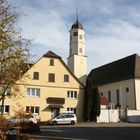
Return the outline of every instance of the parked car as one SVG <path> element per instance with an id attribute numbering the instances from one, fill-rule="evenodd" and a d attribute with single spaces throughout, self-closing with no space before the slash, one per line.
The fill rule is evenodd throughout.
<path id="1" fill-rule="evenodd" d="M 57 117 L 50 120 L 49 123 L 50 124 L 54 125 L 61 124 L 70 124 L 75 125 L 73 124 L 77 123 L 77 118 L 75 114 L 62 114 L 58 116 Z"/>
<path id="2" fill-rule="evenodd" d="M 18 115 L 18 117 L 16 116 L 8 119 L 8 122 L 16 123 L 25 122 L 32 122 L 36 124 L 37 124 L 37 120 L 34 115 L 25 114 L 24 116 L 20 118 Z"/>

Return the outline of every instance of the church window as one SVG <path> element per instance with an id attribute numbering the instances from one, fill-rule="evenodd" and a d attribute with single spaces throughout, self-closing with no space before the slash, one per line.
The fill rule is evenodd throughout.
<path id="1" fill-rule="evenodd" d="M 101 92 L 100 95 L 103 96 L 103 92 Z"/>
<path id="2" fill-rule="evenodd" d="M 82 39 L 82 35 L 80 35 L 79 38 Z"/>
<path id="3" fill-rule="evenodd" d="M 116 91 L 116 97 L 117 105 L 120 105 L 120 92 L 118 88 Z"/>
<path id="4" fill-rule="evenodd" d="M 111 93 L 112 92 L 108 91 L 108 101 L 111 102 Z"/>
<path id="5" fill-rule="evenodd" d="M 78 32 L 73 32 L 73 36 L 78 36 Z"/>
<path id="6" fill-rule="evenodd" d="M 126 94 L 127 93 L 129 92 L 129 88 L 127 86 L 125 89 Z"/>

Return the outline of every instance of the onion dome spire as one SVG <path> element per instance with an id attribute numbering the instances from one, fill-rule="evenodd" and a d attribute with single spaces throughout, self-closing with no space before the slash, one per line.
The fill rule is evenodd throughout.
<path id="1" fill-rule="evenodd" d="M 83 27 L 81 23 L 79 22 L 78 15 L 78 9 L 77 7 L 76 14 L 77 19 L 76 22 L 72 25 L 71 29 L 83 29 Z"/>

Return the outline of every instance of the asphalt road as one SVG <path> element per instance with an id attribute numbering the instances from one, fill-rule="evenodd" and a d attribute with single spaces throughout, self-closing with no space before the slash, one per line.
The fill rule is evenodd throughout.
<path id="1" fill-rule="evenodd" d="M 102 139 L 109 140 L 140 140 L 140 124 L 126 123 L 107 124 L 105 124 L 87 123 L 82 123 L 74 126 L 68 125 L 64 125 L 52 126 L 42 127 L 41 131 L 38 135 L 44 136 L 53 137 L 57 139 L 63 139 L 80 140 L 104 140 Z"/>

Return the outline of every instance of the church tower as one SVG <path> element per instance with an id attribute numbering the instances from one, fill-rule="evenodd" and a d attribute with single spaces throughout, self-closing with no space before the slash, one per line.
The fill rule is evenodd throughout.
<path id="1" fill-rule="evenodd" d="M 82 25 L 79 21 L 77 17 L 77 21 L 72 25 L 70 32 L 70 45 L 68 61 L 68 66 L 69 68 L 80 81 L 84 84 L 85 84 L 87 75 L 87 57 L 85 55 L 85 32 Z"/>

